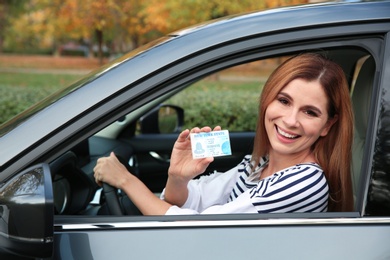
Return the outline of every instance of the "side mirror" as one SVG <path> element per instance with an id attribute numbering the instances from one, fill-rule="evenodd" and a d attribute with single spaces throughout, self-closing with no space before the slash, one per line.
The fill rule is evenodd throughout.
<path id="1" fill-rule="evenodd" d="M 54 216 L 52 184 L 49 166 L 45 163 L 28 168 L 3 184 L 0 189 L 0 250 L 3 253 L 8 253 L 24 256 L 43 258 L 52 256 L 53 248 L 53 222 Z"/>
<path id="2" fill-rule="evenodd" d="M 175 133 L 180 132 L 183 126 L 184 122 L 184 110 L 179 107 L 171 105 L 160 105 L 149 112 L 140 119 L 141 133 L 146 134 L 150 134 L 155 133 L 153 134 L 162 133 L 166 134 L 169 133 Z"/>

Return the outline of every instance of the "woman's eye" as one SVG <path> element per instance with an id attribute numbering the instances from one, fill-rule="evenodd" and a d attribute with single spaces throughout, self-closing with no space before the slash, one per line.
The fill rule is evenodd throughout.
<path id="1" fill-rule="evenodd" d="M 279 98 L 278 101 L 283 104 L 286 105 L 290 104 L 289 103 L 289 101 L 287 99 L 283 98 Z"/>
<path id="2" fill-rule="evenodd" d="M 311 110 L 306 110 L 305 113 L 310 116 L 315 117 L 319 116 L 318 115 L 317 113 Z"/>

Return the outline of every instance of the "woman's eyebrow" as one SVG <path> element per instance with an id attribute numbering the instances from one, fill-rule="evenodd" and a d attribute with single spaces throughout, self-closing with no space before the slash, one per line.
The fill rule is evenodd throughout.
<path id="1" fill-rule="evenodd" d="M 280 95 L 285 97 L 289 99 L 292 99 L 290 95 L 288 93 L 284 92 L 280 92 L 279 91 L 278 96 Z"/>

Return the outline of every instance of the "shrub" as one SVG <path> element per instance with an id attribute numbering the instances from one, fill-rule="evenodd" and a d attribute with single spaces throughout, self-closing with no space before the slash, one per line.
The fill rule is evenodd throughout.
<path id="1" fill-rule="evenodd" d="M 67 85 L 79 78 L 80 78 L 80 75 L 64 75 L 44 74 L 22 73 L 8 73 L 2 72 L 0 75 L 0 124 L 1 124 L 18 114 L 62 87 Z"/>
<path id="2" fill-rule="evenodd" d="M 21 88 L 17 88 L 8 86 L 0 85 L 0 111 L 3 111 L 0 115 L 0 124 L 3 123 L 17 114 L 21 112 L 37 102 L 41 100 L 47 96 L 51 93 L 49 90 L 43 88 L 41 89 Z"/>
<path id="3" fill-rule="evenodd" d="M 257 82 L 247 83 L 210 82 L 202 81 L 181 92 L 164 103 L 173 104 L 182 107 L 185 112 L 185 128 L 192 128 L 196 126 L 200 127 L 206 125 L 212 127 L 219 125 L 224 129 L 231 131 L 255 131 L 258 108 L 258 99 L 262 85 Z"/>

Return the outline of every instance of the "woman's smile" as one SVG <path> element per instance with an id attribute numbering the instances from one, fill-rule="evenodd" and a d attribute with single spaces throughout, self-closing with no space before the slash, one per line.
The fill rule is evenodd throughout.
<path id="1" fill-rule="evenodd" d="M 287 132 L 282 130 L 280 127 L 276 126 L 275 126 L 277 133 L 283 137 L 289 139 L 295 139 L 300 137 L 300 136 L 296 134 L 288 133 Z"/>

